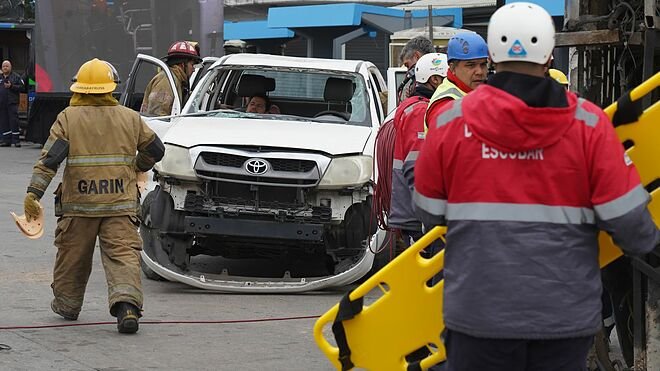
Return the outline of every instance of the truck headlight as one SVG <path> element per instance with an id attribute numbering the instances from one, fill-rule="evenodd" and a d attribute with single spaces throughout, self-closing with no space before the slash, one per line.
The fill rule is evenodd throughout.
<path id="1" fill-rule="evenodd" d="M 197 181 L 198 179 L 193 169 L 189 149 L 168 144 L 165 144 L 165 153 L 160 163 L 155 166 L 156 170 L 161 174 L 166 176 L 170 176 L 175 178 L 188 180 Z"/>
<path id="2" fill-rule="evenodd" d="M 328 167 L 319 184 L 319 188 L 330 189 L 334 189 L 355 186 L 360 186 L 366 183 L 371 179 L 373 172 L 373 161 L 371 156 L 349 156 L 347 157 L 340 157 L 332 159 Z"/>

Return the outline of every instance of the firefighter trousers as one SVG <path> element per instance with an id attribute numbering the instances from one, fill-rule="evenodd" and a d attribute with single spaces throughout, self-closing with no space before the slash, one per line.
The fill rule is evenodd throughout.
<path id="1" fill-rule="evenodd" d="M 63 217 L 58 220 L 54 243 L 57 248 L 52 287 L 55 299 L 54 304 L 63 311 L 72 314 L 78 314 L 82 307 L 86 287 L 92 268 L 93 256 L 97 238 L 99 242 L 103 267 L 105 271 L 108 293 L 109 308 L 112 315 L 115 315 L 113 307 L 118 302 L 129 302 L 142 310 L 143 298 L 141 283 L 140 252 L 143 245 L 137 229 L 137 218 L 133 216 L 114 216 L 112 217 Z"/>

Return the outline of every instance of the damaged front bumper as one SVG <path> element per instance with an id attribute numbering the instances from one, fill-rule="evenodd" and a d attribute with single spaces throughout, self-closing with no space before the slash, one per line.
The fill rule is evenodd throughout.
<path id="1" fill-rule="evenodd" d="M 382 245 L 387 242 L 387 233 L 379 228 L 376 233 L 370 237 L 369 244 L 360 258 L 347 269 L 337 274 L 329 276 L 292 278 L 286 276 L 281 278 L 234 276 L 224 272 L 220 274 L 213 274 L 189 270 L 183 271 L 174 264 L 170 263 L 166 256 L 160 258 L 149 256 L 146 250 L 142 250 L 142 259 L 147 266 L 160 276 L 170 281 L 179 282 L 201 289 L 224 292 L 245 293 L 297 293 L 347 285 L 365 276 L 371 269 L 375 259 L 374 251 L 379 251 Z M 166 262 L 167 265 L 163 265 L 158 262 Z M 162 250 L 156 248 L 155 253 Z"/>

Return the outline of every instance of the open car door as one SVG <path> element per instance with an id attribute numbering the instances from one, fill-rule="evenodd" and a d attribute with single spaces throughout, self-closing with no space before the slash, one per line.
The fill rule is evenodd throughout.
<path id="1" fill-rule="evenodd" d="M 171 119 L 180 114 L 181 110 L 180 100 L 175 85 L 173 76 L 170 70 L 162 60 L 154 57 L 142 54 L 138 54 L 130 72 L 120 99 L 120 104 L 139 112 L 144 98 L 144 93 L 149 82 L 159 73 L 164 72 L 168 80 L 174 99 L 171 111 L 168 116 L 145 116 L 142 112 L 141 115 L 147 124 L 159 137 L 163 141 L 166 134 L 172 125 Z M 141 194 L 145 195 L 155 188 L 156 184 L 153 180 L 153 172 L 151 169 L 142 180 L 146 182 L 141 188 Z"/>
<path id="2" fill-rule="evenodd" d="M 134 110 L 139 112 L 144 98 L 144 93 L 149 82 L 159 73 L 164 72 L 170 84 L 170 88 L 174 97 L 174 100 L 170 114 L 166 116 L 147 116 L 141 113 L 142 117 L 150 127 L 162 139 L 171 126 L 170 121 L 172 117 L 180 114 L 181 110 L 180 98 L 176 89 L 174 79 L 170 70 L 162 60 L 154 57 L 142 54 L 138 54 L 127 80 L 120 99 L 121 104 Z"/>

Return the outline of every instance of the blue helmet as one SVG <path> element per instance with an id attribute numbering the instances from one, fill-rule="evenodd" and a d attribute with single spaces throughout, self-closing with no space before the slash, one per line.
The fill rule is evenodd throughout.
<path id="1" fill-rule="evenodd" d="M 488 58 L 488 49 L 487 44 L 483 38 L 478 34 L 474 32 L 462 32 L 455 35 L 448 41 L 447 48 L 447 52 L 448 60 L 470 60 L 475 59 Z"/>

